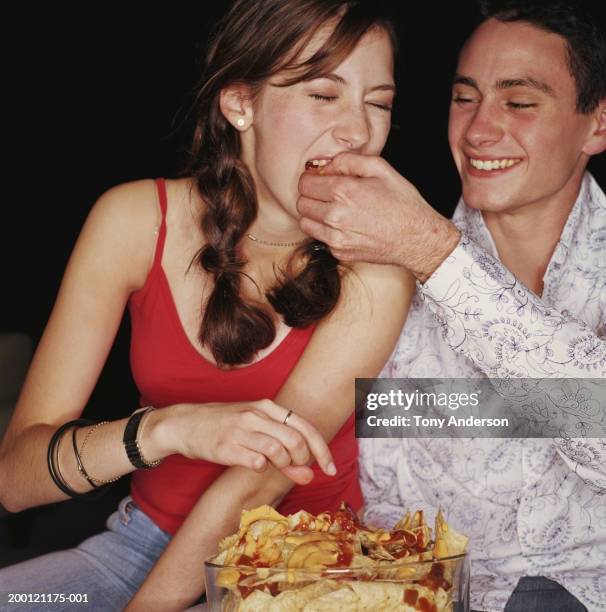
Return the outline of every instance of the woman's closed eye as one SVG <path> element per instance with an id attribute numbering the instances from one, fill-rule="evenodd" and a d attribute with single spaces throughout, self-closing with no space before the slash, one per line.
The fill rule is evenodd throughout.
<path id="1" fill-rule="evenodd" d="M 338 98 L 338 96 L 332 96 L 315 93 L 311 94 L 310 93 L 310 97 L 319 101 L 332 102 Z"/>
<path id="2" fill-rule="evenodd" d="M 392 104 L 377 102 L 370 101 L 366 103 L 371 106 L 375 107 L 386 112 L 391 112 L 392 110 Z"/>
<path id="3" fill-rule="evenodd" d="M 314 93 L 308 96 L 319 101 L 331 103 L 338 99 L 339 96 L 333 95 L 328 95 L 322 94 Z M 387 112 L 391 112 L 392 108 L 391 104 L 370 101 L 366 103 L 371 106 L 375 107 Z"/>

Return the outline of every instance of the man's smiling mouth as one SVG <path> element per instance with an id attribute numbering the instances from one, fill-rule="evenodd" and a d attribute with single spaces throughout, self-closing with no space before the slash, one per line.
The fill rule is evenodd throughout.
<path id="1" fill-rule="evenodd" d="M 518 158 L 504 158 L 488 160 L 482 160 L 469 157 L 469 161 L 472 167 L 481 170 L 489 172 L 489 171 L 500 170 L 511 167 L 519 163 L 522 159 Z"/>

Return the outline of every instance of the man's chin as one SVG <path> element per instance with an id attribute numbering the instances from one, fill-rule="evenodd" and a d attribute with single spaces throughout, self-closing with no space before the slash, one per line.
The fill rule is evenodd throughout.
<path id="1" fill-rule="evenodd" d="M 512 207 L 511 198 L 501 190 L 491 190 L 485 189 L 481 190 L 471 189 L 463 189 L 462 197 L 468 207 L 477 210 L 495 212 L 502 212 L 507 210 Z"/>

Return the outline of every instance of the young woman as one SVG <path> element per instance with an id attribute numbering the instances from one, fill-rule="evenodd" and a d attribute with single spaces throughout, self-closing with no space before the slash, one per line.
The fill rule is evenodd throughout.
<path id="1" fill-rule="evenodd" d="M 0 455 L 0 501 L 12 511 L 67 498 L 65 494 L 84 492 L 134 470 L 131 495 L 108 521 L 108 531 L 87 540 L 76 549 L 49 555 L 0 571 L 4 591 L 87 593 L 89 609 L 134 610 L 177 610 L 186 607 L 204 592 L 202 565 L 222 537 L 236 528 L 241 510 L 268 502 L 283 512 L 336 510 L 342 499 L 358 510 L 363 502 L 357 480 L 357 449 L 353 431 L 354 377 L 375 377 L 393 349 L 412 293 L 411 280 L 396 268 L 358 265 L 343 269 L 323 245 L 305 237 L 297 222 L 298 179 L 309 166 L 321 167 L 342 150 L 375 155 L 381 152 L 389 132 L 395 44 L 391 26 L 375 10 L 376 3 L 338 0 L 238 0 L 220 23 L 208 51 L 207 66 L 198 99 L 198 114 L 189 179 L 132 182 L 110 190 L 95 204 L 72 255 L 52 316 L 38 349 Z M 94 385 L 127 304 L 132 318 L 131 364 L 144 408 L 128 419 L 93 425 L 77 423 L 57 428 L 80 414 Z M 323 468 L 306 466 L 313 454 Z M 330 444 L 331 457 L 315 427 Z"/>

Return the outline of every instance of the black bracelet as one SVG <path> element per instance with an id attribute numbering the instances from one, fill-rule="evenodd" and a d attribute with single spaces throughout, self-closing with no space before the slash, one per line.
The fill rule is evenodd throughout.
<path id="1" fill-rule="evenodd" d="M 93 422 L 87 419 L 77 419 L 68 422 L 59 427 L 52 436 L 47 451 L 47 464 L 50 476 L 57 487 L 67 495 L 73 498 L 80 497 L 88 494 L 86 493 L 81 493 L 74 490 L 66 484 L 60 473 L 58 465 L 58 458 L 55 457 L 55 452 L 64 433 L 71 427 L 75 427 L 92 424 Z"/>

